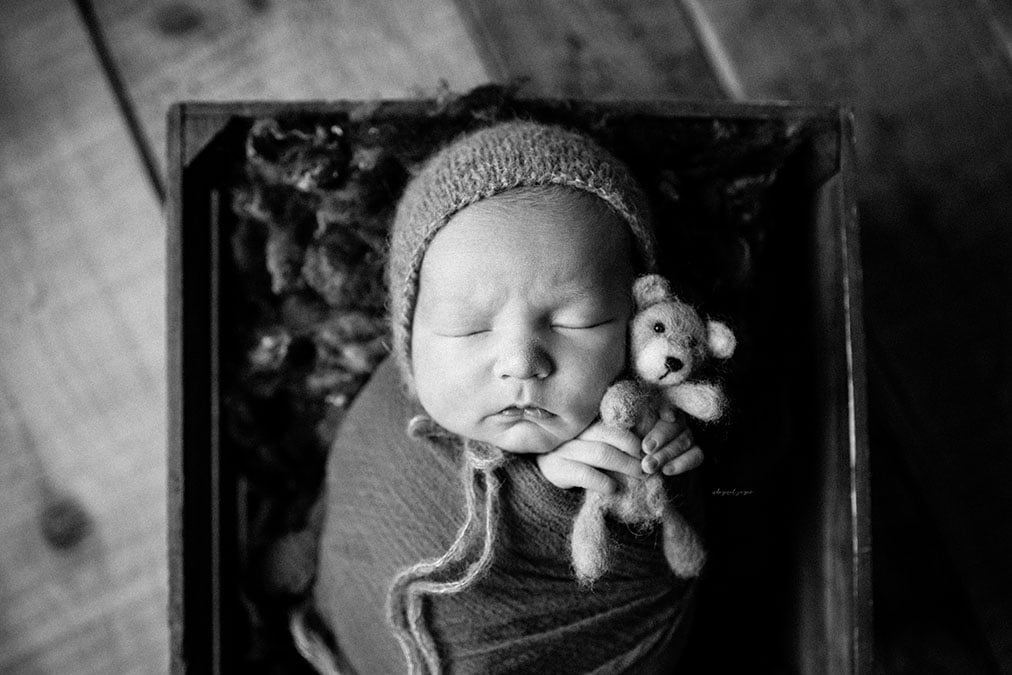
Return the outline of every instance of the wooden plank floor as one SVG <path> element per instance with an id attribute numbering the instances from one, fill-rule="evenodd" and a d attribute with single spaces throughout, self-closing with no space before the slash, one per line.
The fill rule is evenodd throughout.
<path id="1" fill-rule="evenodd" d="M 163 225 L 156 191 L 145 175 L 137 144 L 148 145 L 164 172 L 164 111 L 176 99 L 320 99 L 398 96 L 435 88 L 441 79 L 460 91 L 494 77 L 529 76 L 532 93 L 591 97 L 724 96 L 853 100 L 858 107 L 872 404 L 876 552 L 876 596 L 882 672 L 1011 670 L 1009 583 L 1012 457 L 1012 347 L 1010 195 L 1012 180 L 1012 13 L 996 0 L 774 3 L 751 0 L 624 4 L 585 0 L 565 5 L 495 0 L 346 1 L 187 0 L 106 0 L 95 5 L 97 24 L 125 88 L 117 92 L 96 56 L 84 23 L 70 0 L 7 0 L 0 7 L 0 485 L 0 673 L 163 672 L 167 666 L 165 551 Z M 78 546 L 60 552 L 46 543 L 39 526 L 41 510 L 61 494 L 76 499 L 91 519 L 90 533 Z M 710 53 L 686 21 L 685 7 L 703 8 Z M 141 137 L 133 138 L 116 103 L 118 93 L 136 110 Z M 729 69 L 735 86 L 711 74 L 715 62 Z"/>
<path id="2" fill-rule="evenodd" d="M 0 313 L 0 538 L 0 673 L 160 673 L 168 669 L 166 526 L 165 517 L 164 226 L 160 206 L 79 14 L 71 2 L 19 0 L 0 4 L 0 176 L 2 297 Z M 462 90 L 484 82 L 486 74 L 451 4 L 430 0 L 402 5 L 393 2 L 291 3 L 220 2 L 156 3 L 115 0 L 96 5 L 99 25 L 141 124 L 141 143 L 149 143 L 163 171 L 165 112 L 174 99 L 308 99 L 407 96 L 419 89 L 435 90 L 441 79 Z M 79 546 L 60 552 L 45 544 L 39 525 L 40 513 L 52 492 L 74 496 L 92 519 L 91 533 Z"/>
<path id="3" fill-rule="evenodd" d="M 306 0 L 268 3 L 243 0 L 171 2 L 148 2 L 144 0 L 107 0 L 94 5 L 115 62 L 157 156 L 164 162 L 166 112 L 170 103 L 177 100 L 316 100 L 411 96 L 421 91 L 435 91 L 443 80 L 456 90 L 465 90 L 486 80 L 484 69 L 452 5 L 442 0 L 397 3 L 392 0 L 325 2 Z"/>
<path id="4" fill-rule="evenodd" d="M 457 4 L 493 77 L 501 81 L 522 77 L 529 81 L 523 90 L 533 95 L 607 99 L 647 99 L 659 96 L 707 99 L 721 96 L 690 28 L 668 1 L 650 0 L 634 3 L 620 3 L 585 0 L 563 4 L 536 1 L 460 0 Z"/>
<path id="5" fill-rule="evenodd" d="M 163 316 L 164 275 L 163 230 L 159 208 L 73 6 L 58 0 L 4 3 L 0 12 L 0 107 L 0 203 L 3 209 L 0 250 L 3 285 L 0 328 L 0 515 L 0 672 L 105 673 L 160 671 L 167 666 L 166 620 L 165 447 Z M 41 512 L 55 494 L 75 498 L 90 519 L 90 532 L 76 547 L 60 551 L 47 544 L 40 527 Z"/>

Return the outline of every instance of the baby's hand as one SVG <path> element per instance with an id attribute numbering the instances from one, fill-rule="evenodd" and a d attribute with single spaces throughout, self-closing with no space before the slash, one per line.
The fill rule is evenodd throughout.
<path id="1" fill-rule="evenodd" d="M 642 470 L 649 475 L 661 469 L 664 475 L 673 476 L 698 467 L 703 462 L 703 454 L 700 448 L 695 445 L 691 432 L 685 423 L 682 415 L 669 408 L 664 408 L 650 430 L 643 438 L 642 449 L 645 456 L 642 460 Z"/>
<path id="2" fill-rule="evenodd" d="M 537 457 L 538 467 L 549 482 L 562 489 L 581 488 L 611 495 L 618 489 L 617 481 L 609 473 L 621 473 L 641 479 L 646 477 L 641 468 L 641 439 L 630 431 L 606 426 L 598 420 L 573 440 L 563 443 L 553 450 Z"/>

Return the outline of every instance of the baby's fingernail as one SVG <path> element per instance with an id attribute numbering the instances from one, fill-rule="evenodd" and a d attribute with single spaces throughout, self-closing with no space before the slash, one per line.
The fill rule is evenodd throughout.
<path id="1" fill-rule="evenodd" d="M 675 422 L 675 414 L 673 410 L 666 408 L 660 411 L 660 418 L 667 422 Z"/>
<path id="2" fill-rule="evenodd" d="M 643 449 L 647 454 L 652 453 L 656 449 L 657 445 L 657 441 L 653 438 L 648 438 L 643 443 Z"/>
<path id="3" fill-rule="evenodd" d="M 657 462 L 655 458 L 649 458 L 644 461 L 643 468 L 646 473 L 653 473 L 657 468 Z"/>

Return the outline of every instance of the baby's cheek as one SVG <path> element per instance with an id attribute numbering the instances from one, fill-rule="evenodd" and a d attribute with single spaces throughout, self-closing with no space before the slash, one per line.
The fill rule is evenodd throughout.
<path id="1" fill-rule="evenodd" d="M 571 416 L 575 424 L 581 427 L 575 432 L 578 434 L 596 419 L 599 413 L 600 405 L 604 393 L 613 378 L 605 378 L 596 373 L 595 376 L 583 378 L 579 381 L 574 383 L 571 390 L 570 409 Z"/>
<path id="2" fill-rule="evenodd" d="M 455 390 L 447 385 L 455 378 L 453 360 L 444 358 L 434 350 L 430 350 L 413 357 L 413 373 L 415 389 L 419 399 L 422 404 L 430 414 L 434 414 L 438 411 L 433 409 L 447 403 L 447 397 L 452 397 Z"/>
<path id="3" fill-rule="evenodd" d="M 578 366 L 579 383 L 576 387 L 579 393 L 581 413 L 588 425 L 597 416 L 601 400 L 605 391 L 622 373 L 625 367 L 625 358 L 624 339 L 620 336 L 607 341 L 591 352 L 583 355 Z"/>
<path id="4" fill-rule="evenodd" d="M 624 330 L 619 334 L 614 334 L 606 341 L 600 347 L 589 361 L 590 367 L 589 378 L 600 384 L 603 390 L 621 375 L 626 365 L 626 343 Z"/>
<path id="5" fill-rule="evenodd" d="M 440 389 L 447 386 L 447 382 L 453 381 L 456 371 L 460 369 L 462 364 L 467 363 L 467 354 L 463 353 L 459 345 L 453 340 L 438 336 L 423 335 L 416 339 L 413 345 L 412 357 L 413 375 L 418 388 Z"/>

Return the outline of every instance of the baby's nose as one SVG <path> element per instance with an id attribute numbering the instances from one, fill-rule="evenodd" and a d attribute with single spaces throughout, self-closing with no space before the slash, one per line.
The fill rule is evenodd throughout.
<path id="1" fill-rule="evenodd" d="M 525 380 L 530 379 L 543 379 L 552 373 L 554 367 L 551 358 L 543 347 L 534 340 L 527 340 L 520 342 L 512 342 L 504 345 L 495 366 L 495 376 L 504 379 L 509 378 Z"/>

